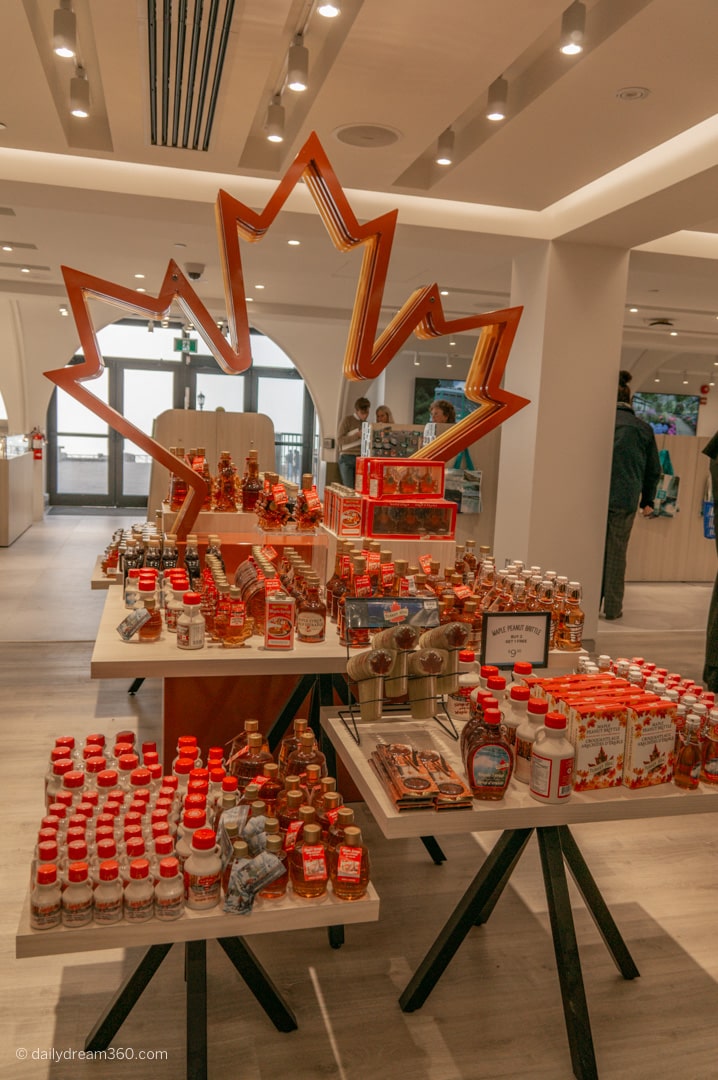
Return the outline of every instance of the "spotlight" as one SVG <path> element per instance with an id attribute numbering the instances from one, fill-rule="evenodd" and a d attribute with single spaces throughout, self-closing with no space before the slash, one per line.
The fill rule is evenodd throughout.
<path id="1" fill-rule="evenodd" d="M 580 54 L 584 48 L 586 10 L 585 4 L 580 0 L 576 0 L 563 12 L 561 27 L 560 50 L 564 55 L 572 56 Z"/>
<path id="2" fill-rule="evenodd" d="M 53 49 L 55 54 L 63 58 L 73 58 L 76 54 L 76 19 L 71 7 L 70 0 L 60 0 L 60 7 L 55 9 L 53 17 Z"/>
<path id="3" fill-rule="evenodd" d="M 90 114 L 90 91 L 89 86 L 84 69 L 79 66 L 76 70 L 76 75 L 71 79 L 70 86 L 70 109 L 73 116 L 79 118 L 87 118 Z"/>
<path id="4" fill-rule="evenodd" d="M 266 137 L 268 141 L 275 143 L 281 143 L 284 139 L 285 117 L 285 110 L 281 103 L 280 95 L 274 95 L 268 107 L 265 125 Z"/>
<path id="5" fill-rule="evenodd" d="M 443 166 L 447 166 L 451 165 L 453 160 L 454 136 L 453 128 L 449 127 L 439 136 L 437 144 L 436 164 Z"/>
<path id="6" fill-rule="evenodd" d="M 317 13 L 326 18 L 333 18 L 339 16 L 341 13 L 341 8 L 339 3 L 329 3 L 321 2 L 317 8 Z"/>
<path id="7" fill-rule="evenodd" d="M 506 115 L 508 84 L 506 79 L 499 77 L 490 85 L 488 94 L 486 118 L 492 121 L 499 121 L 504 119 Z"/>
<path id="8" fill-rule="evenodd" d="M 69 317 L 69 312 L 68 308 L 64 305 L 60 305 L 58 310 L 60 315 L 64 317 Z"/>
<path id="9" fill-rule="evenodd" d="M 153 333 L 154 331 L 154 321 L 150 319 L 147 325 L 147 329 L 148 333 Z"/>
<path id="10" fill-rule="evenodd" d="M 309 56 L 307 48 L 303 45 L 303 36 L 298 33 L 289 49 L 288 58 L 287 85 L 293 92 L 304 92 L 308 87 L 309 83 L 308 76 Z"/>

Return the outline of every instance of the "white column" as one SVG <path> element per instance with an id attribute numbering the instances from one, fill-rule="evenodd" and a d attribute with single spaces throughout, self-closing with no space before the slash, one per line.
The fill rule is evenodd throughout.
<path id="1" fill-rule="evenodd" d="M 583 583 L 587 638 L 595 636 L 599 603 L 616 400 L 628 263 L 628 251 L 552 241 L 514 260 L 511 303 L 525 306 L 506 372 L 504 386 L 531 399 L 531 403 L 505 423 L 502 434 L 494 549 L 499 567 L 510 556 L 551 569 Z"/>

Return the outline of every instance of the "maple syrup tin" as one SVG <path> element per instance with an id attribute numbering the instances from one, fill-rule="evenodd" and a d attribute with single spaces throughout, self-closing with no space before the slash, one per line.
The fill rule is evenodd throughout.
<path id="1" fill-rule="evenodd" d="M 265 640 L 265 648 L 270 649 L 292 650 L 294 646 L 295 620 L 295 599 L 283 593 L 275 593 L 267 596 L 266 605 Z"/>

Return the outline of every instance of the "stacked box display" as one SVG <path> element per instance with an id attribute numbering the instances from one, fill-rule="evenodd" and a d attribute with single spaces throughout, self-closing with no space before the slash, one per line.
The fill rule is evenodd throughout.
<path id="1" fill-rule="evenodd" d="M 368 537 L 402 539 L 412 539 L 420 537 L 448 539 L 454 539 L 457 507 L 455 503 L 443 500 L 425 501 L 406 501 L 370 499 L 363 496 L 363 535 Z"/>
<path id="2" fill-rule="evenodd" d="M 365 495 L 372 499 L 411 500 L 439 500 L 443 499 L 444 479 L 444 463 L 440 461 L 421 461 L 404 460 L 400 462 L 392 458 L 368 458 L 363 460 L 362 488 L 356 487 Z"/>
<path id="3" fill-rule="evenodd" d="M 362 428 L 361 457 L 373 457 L 406 458 L 411 456 L 423 446 L 424 425 L 392 425 L 363 423 Z"/>

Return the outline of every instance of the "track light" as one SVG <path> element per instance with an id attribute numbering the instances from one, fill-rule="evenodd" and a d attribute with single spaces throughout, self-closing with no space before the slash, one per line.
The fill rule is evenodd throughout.
<path id="1" fill-rule="evenodd" d="M 453 130 L 450 126 L 439 136 L 437 145 L 436 164 L 443 166 L 448 166 L 452 164 L 453 158 L 453 152 L 455 135 Z"/>
<path id="2" fill-rule="evenodd" d="M 304 45 L 302 35 L 298 33 L 289 49 L 288 56 L 288 63 L 287 82 L 288 88 L 295 92 L 304 92 L 308 87 L 309 83 L 308 76 L 309 57 L 308 50 Z"/>
<path id="3" fill-rule="evenodd" d="M 55 54 L 63 58 L 73 58 L 76 54 L 76 20 L 75 15 L 71 8 L 70 0 L 60 0 L 60 7 L 55 9 L 53 17 L 53 49 Z"/>
<path id="4" fill-rule="evenodd" d="M 339 16 L 341 13 L 341 8 L 339 3 L 330 3 L 320 2 L 317 8 L 317 13 L 322 16 L 328 18 L 333 18 Z"/>
<path id="5" fill-rule="evenodd" d="M 70 106 L 71 114 L 78 118 L 87 118 L 90 114 L 90 98 L 89 83 L 83 68 L 79 67 L 76 70 L 76 75 L 71 79 L 70 86 Z"/>
<path id="6" fill-rule="evenodd" d="M 60 315 L 64 317 L 69 317 L 69 309 L 64 305 L 60 305 L 58 309 Z"/>
<path id="7" fill-rule="evenodd" d="M 689 382 L 686 371 L 684 371 L 683 385 L 688 385 Z"/>
<path id="8" fill-rule="evenodd" d="M 579 55 L 583 50 L 584 46 L 586 13 L 585 4 L 579 0 L 575 0 L 563 13 L 561 28 L 560 51 L 565 55 Z"/>
<path id="9" fill-rule="evenodd" d="M 150 319 L 147 325 L 147 329 L 148 333 L 153 333 L 154 331 L 154 321 Z"/>
<path id="10" fill-rule="evenodd" d="M 265 125 L 266 137 L 268 141 L 275 143 L 281 143 L 284 139 L 285 117 L 285 110 L 281 103 L 280 95 L 274 95 L 268 107 Z"/>
<path id="11" fill-rule="evenodd" d="M 163 329 L 165 329 L 169 328 L 170 323 L 169 318 L 169 316 L 164 315 L 161 320 L 161 324 L 160 324 Z"/>
<path id="12" fill-rule="evenodd" d="M 492 121 L 499 121 L 504 119 L 506 115 L 508 88 L 507 80 L 502 77 L 499 77 L 490 85 L 488 93 L 486 118 Z"/>

